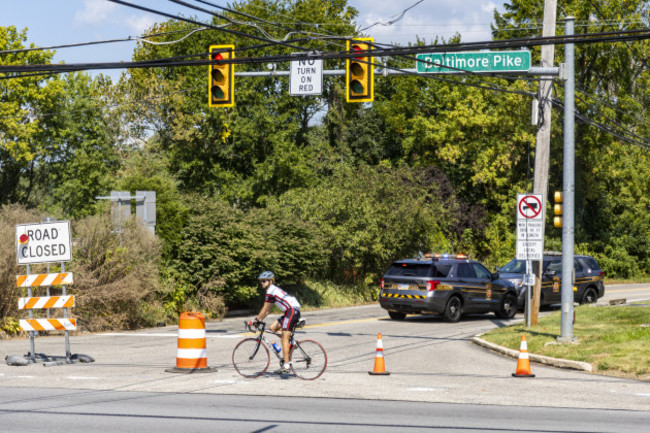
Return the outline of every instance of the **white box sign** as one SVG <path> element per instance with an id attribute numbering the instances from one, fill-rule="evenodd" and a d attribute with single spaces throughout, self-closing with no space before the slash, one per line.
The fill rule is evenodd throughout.
<path id="1" fill-rule="evenodd" d="M 309 59 L 292 61 L 290 67 L 290 95 L 304 96 L 305 95 L 322 95 L 323 60 Z"/>
<path id="2" fill-rule="evenodd" d="M 59 221 L 36 224 L 28 224 L 16 225 L 16 245 L 17 263 L 21 265 L 47 263 L 60 262 L 66 262 L 71 260 L 71 244 L 70 225 L 69 221 Z"/>

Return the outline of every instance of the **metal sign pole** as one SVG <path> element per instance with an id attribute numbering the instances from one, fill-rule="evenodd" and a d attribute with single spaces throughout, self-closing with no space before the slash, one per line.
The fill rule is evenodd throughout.
<path id="1" fill-rule="evenodd" d="M 529 284 L 530 282 L 529 275 L 531 275 L 533 270 L 532 266 L 532 262 L 530 260 L 526 260 L 526 327 L 530 328 L 530 302 L 533 298 L 532 299 L 531 293 L 533 290 L 533 286 Z"/>
<path id="2" fill-rule="evenodd" d="M 66 362 L 71 364 L 71 355 L 69 339 L 69 332 L 66 328 L 65 333 L 65 344 Z M 68 308 L 63 308 L 64 319 L 68 319 Z M 67 295 L 66 285 L 62 285 L 62 295 L 65 296 Z M 61 262 L 61 272 L 64 273 L 65 271 L 65 262 Z"/>
<path id="3" fill-rule="evenodd" d="M 34 331 L 29 331 L 30 345 L 30 359 L 32 363 L 36 363 L 35 356 L 35 352 Z M 27 297 L 32 297 L 32 291 L 30 286 L 28 286 L 27 293 Z M 30 308 L 29 313 L 29 319 L 33 319 L 34 317 L 32 308 L 31 310 Z M 26 268 L 27 275 L 30 275 L 30 265 L 27 263 Z"/>

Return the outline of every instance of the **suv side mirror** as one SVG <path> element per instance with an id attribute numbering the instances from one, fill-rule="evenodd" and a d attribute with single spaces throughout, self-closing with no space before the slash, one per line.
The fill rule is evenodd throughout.
<path id="1" fill-rule="evenodd" d="M 501 267 L 495 267 L 495 272 L 498 273 L 500 271 Z"/>

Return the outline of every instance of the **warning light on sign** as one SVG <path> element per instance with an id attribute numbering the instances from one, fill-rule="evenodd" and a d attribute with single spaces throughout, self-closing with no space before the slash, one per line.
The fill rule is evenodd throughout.
<path id="1" fill-rule="evenodd" d="M 22 244 L 26 244 L 29 240 L 29 238 L 27 234 L 22 234 L 19 238 L 19 243 Z"/>

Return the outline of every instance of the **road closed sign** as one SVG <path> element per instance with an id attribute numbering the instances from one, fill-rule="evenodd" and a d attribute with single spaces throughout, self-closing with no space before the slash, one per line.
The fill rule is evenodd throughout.
<path id="1" fill-rule="evenodd" d="M 71 244 L 70 225 L 69 221 L 58 221 L 36 224 L 26 224 L 16 225 L 16 241 L 17 263 L 21 265 L 46 263 L 61 262 L 66 262 L 71 260 Z"/>

